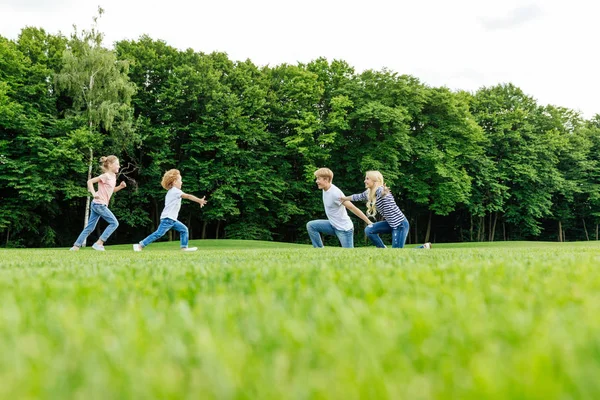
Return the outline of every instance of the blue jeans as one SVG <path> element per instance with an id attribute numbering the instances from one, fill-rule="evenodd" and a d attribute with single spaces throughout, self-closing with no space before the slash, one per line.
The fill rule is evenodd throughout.
<path id="1" fill-rule="evenodd" d="M 392 248 L 403 248 L 405 244 L 410 227 L 407 219 L 404 219 L 398 227 L 394 229 L 391 227 L 387 221 L 383 221 L 377 222 L 372 225 L 365 228 L 365 233 L 376 247 L 380 248 L 384 248 L 386 247 L 378 234 L 385 233 L 392 233 Z"/>
<path id="2" fill-rule="evenodd" d="M 180 236 L 181 248 L 188 248 L 188 228 L 182 223 L 178 221 L 168 218 L 162 218 L 160 222 L 158 229 L 143 240 L 139 242 L 143 247 L 145 247 L 163 236 L 171 229 L 179 232 Z"/>
<path id="3" fill-rule="evenodd" d="M 108 206 L 92 202 L 91 207 L 91 211 L 87 226 L 86 226 L 77 239 L 74 245 L 81 248 L 89 235 L 95 228 L 101 216 L 109 225 L 105 229 L 99 239 L 106 242 L 110 235 L 116 230 L 119 225 L 118 221 L 114 215 L 109 209 Z"/>
<path id="4" fill-rule="evenodd" d="M 353 248 L 353 229 L 346 231 L 338 230 L 333 227 L 329 220 L 314 220 L 307 223 L 307 230 L 312 243 L 313 247 L 318 248 L 324 247 L 320 234 L 320 233 L 337 236 L 343 248 Z"/>

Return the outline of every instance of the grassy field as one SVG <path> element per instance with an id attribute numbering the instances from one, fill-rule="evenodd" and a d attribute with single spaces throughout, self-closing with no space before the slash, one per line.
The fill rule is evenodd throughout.
<path id="1" fill-rule="evenodd" d="M 0 250 L 0 398 L 105 399 L 128 398 L 257 399 L 600 399 L 600 243 L 512 243 L 436 245 L 433 250 L 313 249 L 308 246 L 260 242 L 226 241 L 191 241 L 201 249 L 195 253 L 180 253 L 177 242 L 157 243 L 137 254 L 128 246 L 107 246 L 107 252 L 54 250 Z"/>

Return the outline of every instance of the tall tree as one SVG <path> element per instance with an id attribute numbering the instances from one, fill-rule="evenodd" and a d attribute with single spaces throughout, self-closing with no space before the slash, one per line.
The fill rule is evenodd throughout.
<path id="1" fill-rule="evenodd" d="M 56 86 L 59 91 L 69 96 L 72 101 L 70 112 L 86 123 L 73 134 L 79 137 L 81 142 L 87 143 L 88 163 L 88 179 L 92 178 L 92 173 L 95 157 L 95 150 L 104 145 L 105 141 L 104 133 L 112 133 L 117 142 L 125 140 L 129 140 L 128 135 L 131 131 L 131 109 L 130 105 L 131 97 L 135 92 L 135 85 L 130 82 L 128 75 L 128 62 L 117 59 L 115 52 L 102 47 L 103 34 L 98 30 L 97 22 L 104 12 L 102 8 L 98 8 L 98 15 L 94 17 L 91 29 L 78 32 L 76 26 L 63 55 L 63 66 L 61 71 L 56 77 Z M 87 195 L 84 222 L 85 227 L 89 218 L 90 198 Z"/>
<path id="2" fill-rule="evenodd" d="M 427 206 L 428 212 L 428 219 L 424 242 L 430 241 L 433 214 L 446 216 L 461 204 L 467 204 L 471 194 L 471 178 L 466 169 L 483 155 L 483 134 L 480 127 L 474 121 L 469 111 L 468 103 L 463 97 L 451 92 L 445 88 L 430 88 L 420 114 L 411 121 L 411 159 L 408 172 L 404 178 L 404 187 L 413 202 Z"/>

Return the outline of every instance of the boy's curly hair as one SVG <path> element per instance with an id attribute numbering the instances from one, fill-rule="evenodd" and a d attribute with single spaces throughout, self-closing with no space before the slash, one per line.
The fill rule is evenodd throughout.
<path id="1" fill-rule="evenodd" d="M 162 178 L 161 185 L 165 190 L 169 190 L 173 187 L 173 183 L 177 180 L 180 175 L 180 171 L 176 169 L 173 169 L 166 171 Z"/>

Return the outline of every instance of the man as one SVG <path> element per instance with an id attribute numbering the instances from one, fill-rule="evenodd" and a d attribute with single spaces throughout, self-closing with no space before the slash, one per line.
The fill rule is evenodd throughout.
<path id="1" fill-rule="evenodd" d="M 333 177 L 333 172 L 327 168 L 321 168 L 314 172 L 316 179 L 316 183 L 319 189 L 323 190 L 323 201 L 327 220 L 314 220 L 307 223 L 307 230 L 312 243 L 313 247 L 318 248 L 324 247 L 320 234 L 336 235 L 339 239 L 340 243 L 343 248 L 353 248 L 353 224 L 347 213 L 347 208 L 369 225 L 373 224 L 363 212 L 353 205 L 351 201 L 342 201 L 340 200 L 344 195 L 342 191 L 332 183 Z"/>

